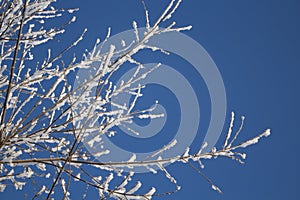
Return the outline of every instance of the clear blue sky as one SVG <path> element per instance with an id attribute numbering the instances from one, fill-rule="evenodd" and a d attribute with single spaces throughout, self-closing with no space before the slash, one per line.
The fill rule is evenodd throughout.
<path id="1" fill-rule="evenodd" d="M 185 33 L 201 44 L 211 56 L 219 68 L 226 88 L 228 113 L 227 119 L 230 115 L 230 111 L 235 111 L 237 115 L 246 115 L 246 123 L 241 137 L 246 139 L 251 137 L 267 128 L 271 128 L 272 132 L 271 137 L 247 149 L 248 156 L 245 165 L 240 165 L 231 160 L 221 159 L 205 162 L 206 166 L 204 173 L 223 189 L 224 194 L 220 195 L 210 189 L 209 184 L 200 176 L 187 166 L 181 165 L 175 165 L 168 168 L 175 173 L 182 190 L 172 196 L 166 196 L 161 199 L 214 199 L 231 200 L 235 199 L 250 200 L 254 199 L 263 200 L 267 199 L 278 200 L 284 199 L 293 200 L 299 199 L 298 189 L 300 177 L 299 169 L 300 165 L 298 144 L 300 140 L 299 123 L 300 103 L 300 49 L 300 2 L 296 0 L 263 0 L 241 1 L 236 0 L 216 1 L 192 1 L 184 0 L 181 6 L 173 18 L 179 25 L 193 25 L 193 29 Z M 140 25 L 144 23 L 143 7 L 139 0 L 112 0 L 108 1 L 86 0 L 68 0 L 56 4 L 63 7 L 78 7 L 77 22 L 66 29 L 67 33 L 60 38 L 64 38 L 62 44 L 66 44 L 80 34 L 84 28 L 88 28 L 85 40 L 74 51 L 79 54 L 85 48 L 90 49 L 97 37 L 104 38 L 108 26 L 112 26 L 112 35 L 131 28 L 132 20 L 136 20 Z M 146 1 L 152 19 L 158 16 L 165 6 L 167 1 Z M 0 199 L 6 200 L 12 190 L 7 190 L 4 194 L 0 194 Z M 149 181 L 152 181 L 160 186 L 161 180 L 149 177 Z M 225 125 L 224 132 L 226 131 L 227 120 Z"/>

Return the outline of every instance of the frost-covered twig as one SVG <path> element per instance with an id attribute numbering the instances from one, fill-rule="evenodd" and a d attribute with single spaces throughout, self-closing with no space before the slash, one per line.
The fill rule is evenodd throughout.
<path id="1" fill-rule="evenodd" d="M 170 20 L 180 4 L 182 0 L 171 0 L 163 12 L 154 23 L 150 22 L 149 12 L 143 0 L 143 5 L 146 18 L 146 29 L 142 34 L 137 22 L 133 22 L 135 39 L 127 44 L 122 40 L 122 48 L 118 49 L 112 44 L 108 50 L 103 49 L 110 36 L 110 27 L 105 38 L 101 43 L 97 40 L 93 49 L 89 52 L 83 54 L 83 59 L 79 60 L 75 55 L 69 64 L 65 64 L 61 59 L 65 52 L 76 46 L 83 38 L 86 30 L 71 44 L 54 56 L 50 49 L 42 62 L 35 62 L 34 49 L 53 39 L 56 35 L 64 33 L 64 27 L 76 21 L 75 16 L 61 26 L 54 28 L 45 28 L 43 23 L 59 17 L 66 12 L 72 15 L 78 9 L 57 9 L 51 6 L 55 0 L 28 0 L 22 1 L 6 0 L 0 2 L 0 103 L 0 191 L 4 192 L 6 187 L 12 184 L 19 191 L 28 183 L 28 179 L 38 179 L 43 178 L 44 185 L 39 185 L 32 199 L 39 198 L 50 199 L 53 195 L 58 193 L 64 199 L 71 198 L 72 185 L 76 182 L 84 185 L 88 190 L 93 188 L 98 191 L 100 199 L 112 198 L 119 199 L 150 199 L 155 196 L 160 196 L 170 194 L 180 189 L 174 175 L 169 172 L 165 165 L 176 162 L 188 164 L 196 169 L 192 162 L 197 162 L 203 168 L 202 160 L 225 156 L 236 160 L 242 163 L 245 158 L 245 154 L 236 151 L 256 143 L 262 138 L 270 134 L 269 130 L 243 143 L 236 145 L 234 143 L 242 129 L 242 124 L 232 139 L 232 134 L 234 115 L 232 117 L 228 133 L 223 146 L 220 150 L 215 148 L 207 153 L 202 153 L 206 143 L 205 142 L 197 153 L 191 154 L 189 146 L 183 154 L 172 157 L 163 157 L 163 153 L 171 150 L 176 144 L 176 139 L 149 156 L 139 161 L 134 153 L 128 161 L 101 162 L 95 158 L 110 154 L 110 150 L 103 145 L 103 137 L 107 135 L 113 137 L 115 133 L 115 126 L 122 126 L 136 134 L 141 134 L 127 126 L 134 118 L 145 119 L 163 118 L 163 114 L 150 114 L 157 108 L 157 102 L 151 107 L 141 110 L 136 109 L 136 103 L 142 96 L 145 85 L 139 83 L 160 66 L 160 63 L 146 70 L 142 62 L 136 59 L 135 55 L 144 50 L 159 51 L 168 54 L 166 50 L 158 47 L 149 45 L 148 41 L 153 37 L 168 32 L 189 30 L 192 26 L 182 27 L 175 27 L 176 23 Z M 134 170 L 138 167 L 144 168 L 150 172 L 156 173 L 160 170 L 170 182 L 176 186 L 172 192 L 156 193 L 155 187 L 151 187 L 145 192 L 140 192 L 143 180 L 134 180 Z M 112 81 L 112 77 L 126 62 L 135 67 L 134 73 L 127 80 L 123 80 L 117 85 Z M 130 102 L 116 102 L 115 97 L 124 93 L 134 97 Z M 101 145 L 105 147 L 92 154 L 87 150 L 87 146 L 93 148 Z M 85 79 L 81 80 L 75 73 L 80 70 L 87 73 Z M 72 87 L 69 77 L 75 78 L 78 84 Z M 212 181 L 208 181 L 214 190 L 221 191 Z M 168 23 L 166 27 L 162 28 L 162 23 Z M 83 196 L 87 196 L 89 192 L 85 191 Z"/>

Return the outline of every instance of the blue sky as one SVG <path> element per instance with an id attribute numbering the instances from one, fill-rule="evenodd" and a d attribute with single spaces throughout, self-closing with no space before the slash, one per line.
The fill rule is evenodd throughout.
<path id="1" fill-rule="evenodd" d="M 206 167 L 203 172 L 213 180 L 223 190 L 224 194 L 220 195 L 210 189 L 210 185 L 205 180 L 189 167 L 184 165 L 173 165 L 168 168 L 176 177 L 182 187 L 181 191 L 171 196 L 166 196 L 161 199 L 220 199 L 224 200 L 241 199 L 246 200 L 259 199 L 284 199 L 295 200 L 299 198 L 298 189 L 300 174 L 298 170 L 300 166 L 298 143 L 300 139 L 299 127 L 300 95 L 299 91 L 300 81 L 299 77 L 300 73 L 300 38 L 300 2 L 296 0 L 264 0 L 242 1 L 235 0 L 217 1 L 192 1 L 184 0 L 173 19 L 180 25 L 192 25 L 193 29 L 185 33 L 202 45 L 214 60 L 222 76 L 225 85 L 227 97 L 227 119 L 224 127 L 223 140 L 231 110 L 235 111 L 237 116 L 246 115 L 246 122 L 240 139 L 246 139 L 254 136 L 267 128 L 271 128 L 272 136 L 247 149 L 248 156 L 245 165 L 241 165 L 231 160 L 225 159 L 212 160 L 205 162 Z M 116 34 L 131 28 L 132 20 L 136 20 L 140 24 L 144 24 L 144 14 L 142 5 L 139 0 L 112 0 L 108 1 L 86 0 L 70 0 L 57 3 L 60 7 L 78 7 L 77 22 L 67 28 L 67 33 L 60 37 L 63 45 L 67 44 L 79 35 L 86 26 L 88 30 L 85 40 L 72 50 L 79 54 L 86 48 L 91 49 L 96 38 L 105 36 L 108 25 L 112 28 L 112 34 Z M 146 1 L 152 21 L 157 17 L 166 5 L 168 1 Z M 162 178 L 146 176 L 152 182 L 164 189 Z M 5 199 L 10 195 L 11 189 L 0 195 L 0 199 Z"/>

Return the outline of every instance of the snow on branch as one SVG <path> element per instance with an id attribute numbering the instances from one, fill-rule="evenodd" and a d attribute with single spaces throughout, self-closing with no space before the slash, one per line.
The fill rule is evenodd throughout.
<path id="1" fill-rule="evenodd" d="M 110 27 L 105 38 L 101 43 L 98 38 L 92 50 L 83 54 L 81 59 L 74 56 L 68 64 L 63 62 L 62 56 L 82 40 L 87 30 L 83 30 L 76 40 L 55 56 L 50 48 L 42 62 L 37 62 L 34 49 L 41 48 L 57 36 L 65 32 L 65 27 L 77 21 L 74 13 L 79 9 L 58 9 L 52 6 L 56 0 L 5 0 L 0 2 L 0 192 L 13 185 L 16 190 L 21 190 L 30 183 L 29 179 L 35 180 L 35 186 L 33 198 L 51 199 L 55 193 L 66 199 L 71 199 L 73 184 L 83 184 L 86 189 L 82 197 L 86 197 L 89 189 L 96 189 L 100 199 L 112 198 L 119 199 L 150 199 L 155 196 L 160 196 L 173 193 L 180 189 L 174 175 L 169 172 L 165 165 L 176 162 L 187 164 L 197 161 L 203 169 L 202 160 L 220 157 L 228 157 L 242 163 L 247 154 L 236 151 L 257 143 L 262 138 L 270 135 L 269 129 L 256 137 L 236 145 L 235 142 L 243 128 L 244 118 L 238 131 L 233 135 L 234 117 L 233 112 L 225 141 L 221 149 L 215 148 L 208 153 L 202 153 L 208 143 L 204 143 L 196 154 L 191 153 L 190 147 L 186 147 L 186 151 L 181 155 L 170 157 L 164 157 L 164 152 L 170 151 L 179 142 L 174 140 L 149 156 L 139 160 L 134 153 L 131 158 L 114 162 L 101 162 L 98 158 L 110 155 L 110 149 L 106 149 L 103 136 L 113 137 L 116 133 L 115 126 L 122 126 L 137 135 L 141 133 L 127 126 L 135 119 L 151 119 L 155 120 L 165 116 L 158 113 L 152 114 L 158 103 L 143 110 L 136 109 L 136 105 L 139 99 L 143 97 L 143 90 L 145 86 L 141 82 L 154 71 L 162 65 L 159 63 L 146 70 L 143 63 L 134 56 L 145 50 L 158 51 L 168 54 L 165 49 L 147 44 L 150 39 L 163 33 L 190 30 L 192 26 L 180 27 L 175 27 L 176 23 L 172 21 L 172 17 L 180 5 L 181 0 L 171 0 L 161 15 L 151 24 L 149 12 L 143 0 L 146 22 L 146 29 L 142 34 L 136 21 L 132 23 L 135 37 L 133 41 L 128 42 L 123 40 L 121 50 L 111 43 L 109 50 L 104 48 L 110 36 Z M 166 179 L 176 187 L 173 192 L 157 193 L 156 189 L 157 185 L 149 188 L 146 192 L 142 187 L 143 181 L 134 179 L 136 167 L 141 167 L 152 173 L 162 172 Z M 135 69 L 133 74 L 126 80 L 122 80 L 119 85 L 113 82 L 112 76 L 128 63 Z M 46 28 L 45 24 L 64 15 L 70 15 L 70 19 L 65 22 L 59 27 Z M 119 102 L 115 100 L 117 96 L 124 93 L 134 97 L 128 102 Z M 81 70 L 86 73 L 82 81 L 76 72 Z M 221 192 L 216 185 L 209 181 L 214 190 Z M 165 28 L 160 27 L 162 23 L 169 23 Z M 73 86 L 72 78 L 79 83 Z M 92 153 L 87 148 L 98 149 Z"/>

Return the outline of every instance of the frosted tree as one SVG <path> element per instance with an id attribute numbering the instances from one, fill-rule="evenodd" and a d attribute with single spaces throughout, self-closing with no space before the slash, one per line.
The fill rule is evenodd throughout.
<path id="1" fill-rule="evenodd" d="M 83 39 L 86 30 L 70 45 L 54 56 L 49 48 L 47 57 L 41 62 L 35 62 L 34 48 L 43 48 L 43 44 L 55 38 L 59 34 L 63 34 L 65 26 L 77 21 L 75 16 L 60 27 L 46 28 L 45 24 L 68 13 L 72 15 L 78 9 L 59 9 L 51 6 L 55 0 L 0 0 L 0 122 L 0 191 L 4 193 L 7 187 L 13 187 L 17 190 L 21 190 L 27 184 L 34 184 L 33 199 L 71 198 L 73 184 L 82 184 L 86 188 L 82 195 L 84 199 L 91 190 L 97 190 L 100 199 L 112 198 L 119 199 L 150 199 L 155 196 L 168 195 L 181 189 L 174 176 L 169 172 L 165 166 L 171 163 L 180 162 L 189 165 L 198 172 L 205 177 L 214 190 L 221 192 L 219 188 L 200 171 L 204 167 L 201 160 L 222 157 L 227 157 L 242 163 L 246 155 L 239 150 L 256 143 L 263 137 L 269 136 L 271 130 L 267 130 L 255 137 L 239 144 L 234 143 L 242 129 L 244 116 L 239 131 L 233 133 L 234 112 L 232 114 L 227 136 L 221 148 L 214 148 L 208 152 L 204 150 L 208 143 L 199 144 L 199 152 L 191 153 L 188 146 L 183 154 L 172 157 L 164 157 L 162 153 L 166 151 L 171 151 L 178 141 L 174 140 L 142 161 L 136 159 L 136 155 L 132 154 L 131 158 L 117 162 L 104 162 L 97 159 L 103 155 L 109 155 L 109 149 L 102 148 L 97 152 L 88 151 L 85 144 L 91 147 L 101 144 L 103 135 L 114 136 L 115 132 L 113 128 L 121 125 L 125 127 L 135 118 L 161 118 L 162 114 L 149 114 L 156 106 L 143 110 L 134 110 L 137 99 L 142 98 L 142 90 L 146 86 L 138 83 L 161 65 L 158 64 L 147 70 L 143 70 L 145 66 L 134 57 L 138 52 L 148 49 L 168 53 L 163 49 L 147 44 L 150 38 L 168 32 L 178 32 L 188 30 L 192 27 L 177 27 L 171 18 L 180 4 L 181 0 L 171 0 L 163 12 L 154 23 L 150 23 L 148 11 L 144 3 L 145 15 L 146 19 L 144 32 L 140 34 L 137 23 L 133 21 L 133 27 L 136 38 L 130 43 L 122 42 L 122 49 L 117 51 L 113 44 L 106 50 L 101 48 L 110 36 L 110 28 L 104 41 L 97 40 L 93 49 L 79 58 L 74 57 L 71 62 L 67 64 L 62 61 L 61 57 L 65 52 L 74 47 Z M 156 193 L 157 184 L 147 190 L 141 190 L 142 180 L 134 179 L 136 167 L 147 169 L 151 173 L 162 172 L 171 183 L 175 185 L 174 191 L 162 193 Z M 127 80 L 123 81 L 118 85 L 111 81 L 112 75 L 125 65 L 125 62 L 135 66 L 135 73 Z M 128 93 L 134 97 L 128 105 L 115 102 L 113 98 L 122 93 Z M 76 71 L 89 68 L 89 73 L 86 79 L 73 86 L 74 77 L 77 80 Z M 167 24 L 163 28 L 162 23 Z M 109 109 L 113 105 L 113 110 Z"/>

